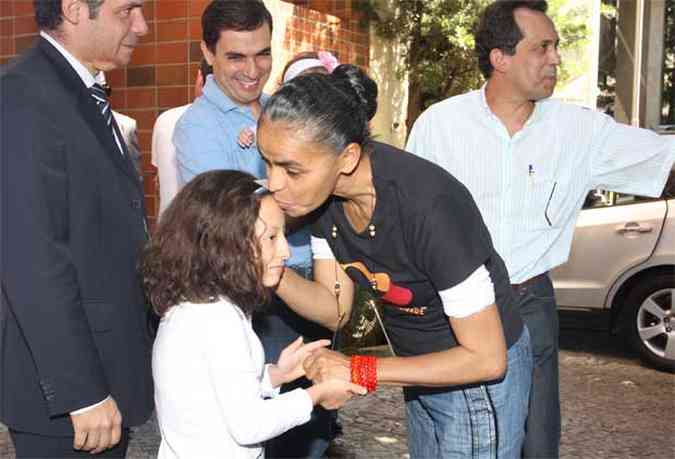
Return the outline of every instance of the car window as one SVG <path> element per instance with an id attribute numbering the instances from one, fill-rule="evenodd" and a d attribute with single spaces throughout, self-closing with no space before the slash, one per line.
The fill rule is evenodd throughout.
<path id="1" fill-rule="evenodd" d="M 675 168 L 670 173 L 669 178 L 665 186 L 662 196 L 663 199 L 675 199 Z"/>
<path id="2" fill-rule="evenodd" d="M 668 180 L 660 197 L 656 198 L 644 196 L 640 196 L 614 192 L 598 189 L 590 191 L 587 196 L 582 207 L 583 209 L 600 208 L 621 205 L 626 205 L 643 202 L 653 201 L 663 199 L 675 199 L 675 169 L 670 172 Z"/>
<path id="3" fill-rule="evenodd" d="M 612 205 L 612 193 L 604 190 L 596 189 L 589 192 L 585 200 L 582 209 L 598 208 L 607 207 Z"/>

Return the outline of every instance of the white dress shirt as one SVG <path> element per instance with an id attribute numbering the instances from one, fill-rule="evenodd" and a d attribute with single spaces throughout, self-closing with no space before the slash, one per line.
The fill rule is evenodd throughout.
<path id="1" fill-rule="evenodd" d="M 153 128 L 152 139 L 151 162 L 158 169 L 159 189 L 159 209 L 158 216 L 161 216 L 179 190 L 179 176 L 178 167 L 176 161 L 176 149 L 173 143 L 172 139 L 176 123 L 185 112 L 190 105 L 189 104 L 167 110 L 158 117 Z"/>
<path id="2" fill-rule="evenodd" d="M 309 420 L 313 408 L 310 396 L 304 389 L 297 389 L 280 395 L 271 386 L 261 343 L 252 328 L 250 319 L 237 307 L 222 298 L 216 303 L 203 304 L 185 303 L 172 307 L 161 320 L 153 350 L 153 376 L 155 384 L 155 403 L 162 438 L 158 458 L 259 458 L 264 454 L 261 443 Z"/>
<path id="3" fill-rule="evenodd" d="M 40 31 L 40 36 L 46 40 L 58 50 L 73 68 L 82 80 L 88 90 L 90 88 L 97 82 L 96 76 L 92 75 L 86 67 L 81 63 L 56 40 L 48 34 L 43 31 Z M 121 140 L 118 137 L 117 133 L 113 129 L 113 134 L 119 150 L 123 156 L 124 151 L 121 144 Z"/>
<path id="4" fill-rule="evenodd" d="M 637 195 L 658 196 L 663 189 L 675 157 L 675 138 L 660 136 L 651 131 L 620 124 L 604 114 L 549 98 L 536 103 L 534 111 L 524 127 L 512 137 L 502 123 L 491 111 L 486 101 L 484 88 L 447 99 L 430 107 L 415 122 L 408 141 L 407 150 L 436 163 L 450 172 L 469 189 L 481 212 L 497 250 L 505 261 L 512 283 L 519 283 L 564 263 L 568 258 L 577 215 L 589 190 L 599 188 Z"/>

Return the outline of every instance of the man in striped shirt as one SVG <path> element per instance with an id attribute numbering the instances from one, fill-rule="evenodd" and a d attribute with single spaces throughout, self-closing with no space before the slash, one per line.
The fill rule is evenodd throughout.
<path id="1" fill-rule="evenodd" d="M 566 261 L 569 254 L 576 218 L 589 190 L 599 188 L 648 196 L 659 196 L 675 158 L 675 143 L 650 131 L 619 124 L 604 114 L 550 99 L 556 84 L 560 56 L 558 52 L 559 38 L 553 23 L 546 14 L 547 1 L 496 1 L 483 12 L 475 38 L 478 64 L 487 82 L 481 89 L 445 100 L 430 107 L 414 123 L 406 149 L 444 167 L 467 186 L 477 203 L 498 251 L 506 263 L 523 318 L 531 333 L 535 365 L 526 440 L 523 453 L 525 457 L 557 457 L 559 453 L 560 425 L 558 358 L 558 323 L 557 308 L 548 271 Z"/>

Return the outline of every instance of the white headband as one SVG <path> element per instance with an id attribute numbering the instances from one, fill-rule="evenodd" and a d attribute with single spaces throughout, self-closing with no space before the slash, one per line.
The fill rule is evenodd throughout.
<path id="1" fill-rule="evenodd" d="M 297 61 L 290 65 L 286 72 L 284 76 L 283 83 L 287 82 L 294 78 L 306 70 L 311 68 L 320 67 L 324 68 L 324 64 L 318 59 L 314 58 L 305 58 Z"/>

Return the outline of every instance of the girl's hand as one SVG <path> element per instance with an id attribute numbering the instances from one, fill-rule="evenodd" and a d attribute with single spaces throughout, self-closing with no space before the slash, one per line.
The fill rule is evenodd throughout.
<path id="1" fill-rule="evenodd" d="M 353 383 L 339 380 L 328 380 L 317 384 L 316 384 L 307 389 L 307 391 L 315 405 L 319 404 L 326 409 L 332 410 L 340 408 L 355 395 L 366 395 L 367 391 L 364 387 Z"/>
<path id="2" fill-rule="evenodd" d="M 276 365 L 272 365 L 269 369 L 271 382 L 274 387 L 294 380 L 305 375 L 303 364 L 306 358 L 319 349 L 330 345 L 330 340 L 319 340 L 305 344 L 302 337 L 298 337 L 295 341 L 286 347 L 281 353 L 278 361 Z"/>
<path id="3" fill-rule="evenodd" d="M 306 377 L 316 383 L 320 383 L 327 380 L 336 379 L 344 381 L 351 381 L 351 361 L 349 357 L 341 353 L 327 349 L 318 349 L 309 356 L 304 362 L 304 366 Z"/>

